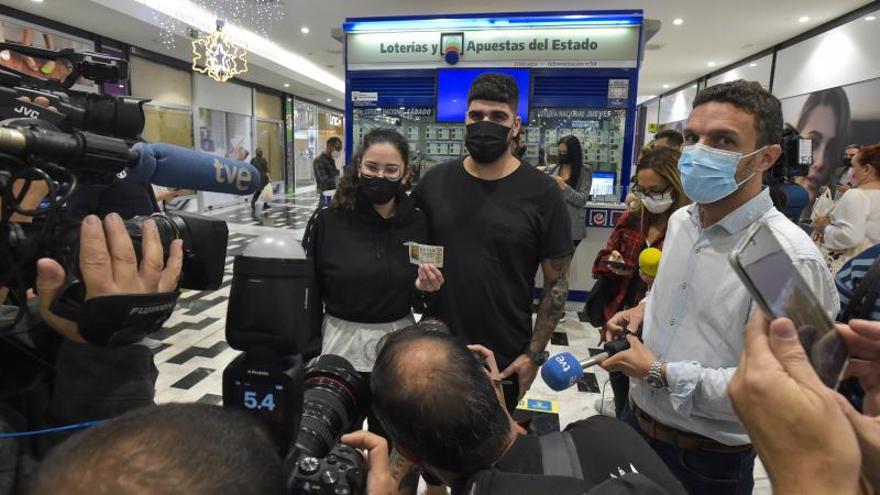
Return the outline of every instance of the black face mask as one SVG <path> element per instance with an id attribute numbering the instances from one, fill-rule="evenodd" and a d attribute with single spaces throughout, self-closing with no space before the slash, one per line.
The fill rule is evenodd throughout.
<path id="1" fill-rule="evenodd" d="M 493 163 L 499 159 L 510 147 L 508 138 L 511 128 L 491 121 L 480 121 L 466 126 L 466 137 L 465 144 L 471 156 L 478 165 L 484 165 Z"/>
<path id="2" fill-rule="evenodd" d="M 371 177 L 360 175 L 359 182 L 358 193 L 368 200 L 371 204 L 382 205 L 387 203 L 392 200 L 400 189 L 400 181 L 390 181 L 381 177 Z"/>
<path id="3" fill-rule="evenodd" d="M 849 168 L 847 167 L 851 167 L 852 163 L 852 158 L 847 156 L 848 157 L 844 157 L 843 162 L 843 166 Z"/>

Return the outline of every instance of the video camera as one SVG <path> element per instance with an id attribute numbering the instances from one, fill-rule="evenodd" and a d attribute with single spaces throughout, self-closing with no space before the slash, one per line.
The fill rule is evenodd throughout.
<path id="1" fill-rule="evenodd" d="M 79 184 L 112 184 L 127 172 L 140 168 L 151 159 L 154 168 L 158 152 L 141 143 L 135 145 L 144 126 L 143 99 L 85 93 L 68 89 L 82 76 L 98 83 L 119 81 L 128 78 L 127 61 L 106 55 L 72 50 L 51 51 L 13 43 L 0 43 L 0 50 L 55 61 L 70 70 L 62 81 L 37 77 L 7 68 L 0 69 L 0 196 L 2 203 L 0 222 L 0 285 L 9 288 L 13 302 L 22 308 L 26 300 L 25 292 L 34 286 L 36 261 L 41 257 L 53 257 L 64 267 L 69 279 L 61 294 L 53 303 L 52 309 L 61 316 L 70 318 L 84 299 L 85 289 L 76 279 L 77 270 L 79 223 L 61 222 L 59 213 Z M 189 213 L 154 216 L 166 255 L 173 239 L 184 239 L 182 287 L 200 290 L 218 289 L 222 281 L 228 232 L 224 221 Z M 22 202 L 37 182 L 44 182 L 49 190 L 40 207 L 23 207 Z M 136 217 L 125 222 L 140 256 L 140 228 L 147 217 Z M 10 221 L 14 213 L 30 218 L 22 224 Z M 46 98 L 48 107 L 34 102 L 38 97 Z M 16 323 L 27 314 L 19 311 Z M 8 327 L 0 330 L 1 338 Z"/>
<path id="2" fill-rule="evenodd" d="M 809 194 L 804 188 L 795 182 L 795 178 L 807 176 L 813 161 L 812 154 L 812 141 L 801 136 L 798 130 L 790 124 L 786 123 L 783 131 L 781 143 L 782 153 L 777 162 L 764 174 L 764 183 L 770 187 L 771 194 L 775 207 L 795 222 L 809 202 Z"/>
<path id="3" fill-rule="evenodd" d="M 223 372 L 223 406 L 246 411 L 257 416 L 269 427 L 279 453 L 287 458 L 285 464 L 289 474 L 288 491 L 294 494 L 357 494 L 365 491 L 367 471 L 361 454 L 337 441 L 341 435 L 362 422 L 369 408 L 370 394 L 367 382 L 344 358 L 331 355 L 319 356 L 304 366 L 302 355 L 320 336 L 322 314 L 313 265 L 291 231 L 281 231 L 253 241 L 235 260 L 227 310 L 226 338 L 231 347 L 243 351 Z"/>

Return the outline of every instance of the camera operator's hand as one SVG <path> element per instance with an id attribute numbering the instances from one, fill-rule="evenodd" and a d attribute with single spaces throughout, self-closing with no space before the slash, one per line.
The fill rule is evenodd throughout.
<path id="1" fill-rule="evenodd" d="M 728 391 L 736 413 L 742 421 L 769 474 L 775 494 L 857 493 L 861 458 L 856 435 L 836 399 L 837 394 L 822 383 L 805 355 L 793 323 L 787 319 L 777 319 L 771 325 L 759 311 L 748 323 L 745 330 L 745 349 Z"/>
<path id="2" fill-rule="evenodd" d="M 389 460 L 388 442 L 383 438 L 367 431 L 362 430 L 342 436 L 341 442 L 353 448 L 366 451 L 365 455 L 368 469 L 367 484 L 367 495 L 392 495 L 395 491 L 394 484 L 391 473 L 391 468 Z"/>
<path id="3" fill-rule="evenodd" d="M 106 216 L 102 227 L 101 219 L 94 215 L 86 216 L 81 225 L 79 255 L 79 267 L 86 290 L 86 299 L 115 294 L 144 294 L 169 292 L 176 289 L 182 266 L 182 240 L 172 241 L 167 266 L 163 261 L 163 249 L 157 228 L 153 220 L 145 221 L 142 228 L 142 260 L 139 268 L 132 243 L 121 218 L 118 214 L 112 213 Z M 54 259 L 44 258 L 37 262 L 38 274 L 36 282 L 41 316 L 62 335 L 77 342 L 85 342 L 74 322 L 55 315 L 50 309 L 52 302 L 65 281 L 65 271 Z"/>
<path id="4" fill-rule="evenodd" d="M 606 323 L 602 331 L 603 342 L 611 340 L 626 330 L 636 334 L 640 334 L 640 329 L 644 317 L 645 303 L 641 303 L 627 310 L 621 311 L 617 313 L 610 319 Z"/>
<path id="5" fill-rule="evenodd" d="M 418 266 L 418 276 L 415 282 L 416 289 L 423 292 L 435 292 L 440 290 L 445 281 L 443 274 L 436 266 L 430 263 L 425 263 Z"/>

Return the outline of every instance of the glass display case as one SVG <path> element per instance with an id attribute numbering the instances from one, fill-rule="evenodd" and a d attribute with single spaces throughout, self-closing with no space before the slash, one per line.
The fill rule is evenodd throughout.
<path id="1" fill-rule="evenodd" d="M 395 129 L 408 139 L 410 146 L 410 162 L 414 165 L 416 179 L 431 167 L 437 164 L 460 157 L 465 153 L 464 143 L 465 123 L 437 123 L 433 108 L 422 107 L 380 108 L 354 108 L 353 135 L 356 153 L 366 133 L 375 128 L 389 127 Z"/>
<path id="2" fill-rule="evenodd" d="M 555 108 L 533 108 L 530 113 L 529 124 L 523 131 L 527 148 L 525 159 L 539 166 L 557 164 L 557 142 L 563 137 L 573 135 L 578 138 L 582 145 L 585 165 L 591 166 L 594 172 L 614 173 L 615 183 L 615 191 L 608 197 L 617 197 L 620 193 L 620 180 L 623 161 L 623 144 L 625 131 L 626 109 L 577 109 Z"/>

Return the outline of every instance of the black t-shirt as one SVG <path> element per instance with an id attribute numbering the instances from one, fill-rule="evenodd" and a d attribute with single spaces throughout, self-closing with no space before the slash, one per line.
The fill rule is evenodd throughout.
<path id="1" fill-rule="evenodd" d="M 363 323 L 385 323 L 398 320 L 408 315 L 418 298 L 414 285 L 418 267 L 409 261 L 407 242 L 427 242 L 427 226 L 424 213 L 415 207 L 413 201 L 404 194 L 399 194 L 395 215 L 389 219 L 382 218 L 371 205 L 358 201 L 355 209 L 326 208 L 318 211 L 307 229 L 307 235 L 311 240 L 305 241 L 307 251 L 314 259 L 319 290 L 328 314 L 345 320 Z"/>
<path id="2" fill-rule="evenodd" d="M 435 166 L 426 173 L 413 193 L 417 204 L 427 214 L 431 243 L 445 246 L 443 271 L 445 282 L 435 306 L 435 315 L 444 320 L 455 334 L 462 335 L 471 342 L 485 345 L 494 351 L 500 367 L 505 367 L 524 351 L 530 340 L 534 279 L 541 261 L 570 255 L 572 251 L 571 231 L 568 213 L 557 185 L 551 178 L 524 162 L 511 175 L 495 181 L 482 180 L 471 175 L 464 169 L 463 158 Z"/>
<path id="3" fill-rule="evenodd" d="M 660 458 L 636 431 L 620 420 L 603 416 L 595 416 L 573 423 L 566 428 L 576 446 L 586 487 L 597 486 L 620 474 L 638 472 L 664 489 L 670 494 L 686 494 L 684 488 Z M 499 472 L 526 475 L 543 475 L 543 460 L 539 437 L 532 435 L 519 436 L 514 444 L 495 466 Z M 550 489 L 545 493 L 556 493 Z"/>
<path id="4" fill-rule="evenodd" d="M 567 477 L 525 475 L 500 472 L 496 470 L 486 470 L 471 478 L 463 490 L 453 490 L 453 495 L 544 495 L 548 494 L 559 495 L 669 495 L 669 492 L 647 477 L 639 473 L 628 473 L 608 480 L 599 485 L 591 485 L 585 481 Z"/>

